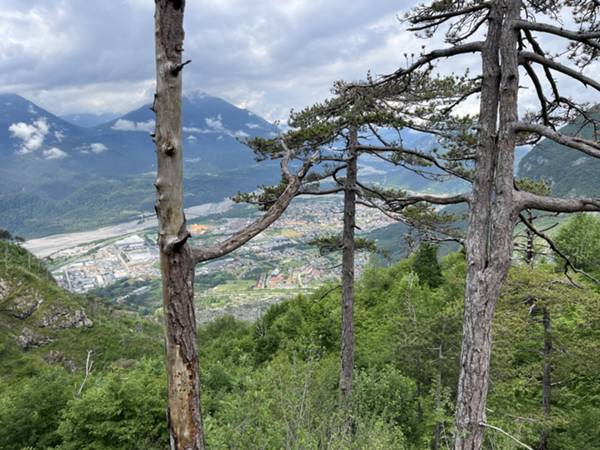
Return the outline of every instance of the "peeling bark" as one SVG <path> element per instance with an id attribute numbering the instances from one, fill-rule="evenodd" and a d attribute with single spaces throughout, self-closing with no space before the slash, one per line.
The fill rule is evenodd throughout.
<path id="1" fill-rule="evenodd" d="M 171 450 L 196 450 L 204 448 L 200 403 L 200 393 L 198 359 L 194 305 L 194 279 L 195 265 L 187 240 L 189 236 L 183 210 L 183 168 L 181 120 L 183 29 L 184 0 L 156 0 L 155 24 L 157 87 L 153 108 L 157 115 L 155 137 L 157 160 L 157 178 L 155 184 L 157 195 L 156 209 L 159 225 L 159 244 L 165 326 L 165 339 L 168 385 L 168 419 Z"/>

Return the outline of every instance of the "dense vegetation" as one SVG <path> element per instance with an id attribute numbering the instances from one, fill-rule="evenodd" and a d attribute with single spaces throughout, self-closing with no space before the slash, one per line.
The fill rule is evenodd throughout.
<path id="1" fill-rule="evenodd" d="M 357 284 L 356 313 L 357 337 L 355 403 L 355 440 L 351 447 L 344 440 L 338 408 L 339 292 L 326 287 L 311 297 L 300 297 L 273 307 L 257 324 L 245 324 L 226 317 L 199 330 L 204 411 L 208 449 L 300 448 L 429 449 L 437 433 L 442 449 L 451 438 L 453 406 L 458 370 L 465 264 L 463 254 L 453 253 L 444 258 L 439 269 L 430 247 L 426 247 L 390 268 L 369 268 Z M 7 333 L 3 333 L 0 357 L 0 448 L 121 449 L 162 449 L 168 445 L 165 423 L 166 385 L 158 327 L 133 316 L 110 312 L 96 304 L 92 328 L 65 330 L 50 345 L 21 352 Z M 568 283 L 552 264 L 535 268 L 514 267 L 503 293 L 497 314 L 488 423 L 503 429 L 534 447 L 543 429 L 549 429 L 552 449 L 599 449 L 600 362 L 596 357 L 600 340 L 600 294 L 590 287 L 579 289 Z M 12 254 L 6 267 L 34 274 L 47 302 L 79 301 L 89 312 L 94 300 L 64 295 L 22 249 L 9 245 Z M 553 320 L 552 387 L 552 415 L 544 417 L 541 404 L 542 351 L 544 344 L 544 332 L 538 312 L 546 306 Z M 486 449 L 517 449 L 515 442 L 498 431 L 489 430 Z M 96 364 L 80 395 L 86 349 L 93 348 Z M 63 361 L 48 363 L 42 360 L 51 350 L 63 352 Z M 0 268 L 0 279 L 9 272 Z"/>

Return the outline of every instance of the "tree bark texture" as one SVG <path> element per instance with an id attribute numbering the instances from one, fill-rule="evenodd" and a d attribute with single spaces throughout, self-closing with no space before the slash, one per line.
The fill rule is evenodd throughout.
<path id="1" fill-rule="evenodd" d="M 473 184 L 473 199 L 470 210 L 468 235 L 466 245 L 468 261 L 465 301 L 460 373 L 457 398 L 455 450 L 480 450 L 483 445 L 486 402 L 489 384 L 489 372 L 492 348 L 492 323 L 500 288 L 506 277 L 511 261 L 513 231 L 518 212 L 513 199 L 513 173 L 515 134 L 512 124 L 518 121 L 517 110 L 518 88 L 519 83 L 517 32 L 510 23 L 520 18 L 520 0 L 495 1 L 491 7 L 488 32 L 482 54 L 483 65 L 479 138 L 476 153 L 476 169 Z"/>
<path id="2" fill-rule="evenodd" d="M 354 331 L 354 265 L 355 243 L 354 235 L 356 224 L 355 220 L 356 210 L 357 157 L 357 128 L 352 126 L 350 130 L 348 152 L 349 152 L 344 190 L 344 215 L 343 219 L 342 254 L 342 293 L 341 312 L 342 316 L 340 390 L 342 405 L 348 414 L 350 405 L 353 379 L 354 353 L 355 336 Z"/>
<path id="3" fill-rule="evenodd" d="M 549 419 L 551 412 L 551 376 L 552 332 L 550 312 L 547 307 L 543 306 L 543 313 L 544 340 L 543 357 L 542 393 L 542 405 L 545 422 Z M 549 434 L 548 425 L 546 422 L 540 436 L 540 442 L 538 446 L 538 450 L 548 450 L 549 446 Z"/>
<path id="4" fill-rule="evenodd" d="M 443 352 L 443 348 L 441 343 L 438 349 L 438 364 L 436 378 L 436 388 L 435 392 L 434 403 L 436 414 L 439 414 L 441 407 L 442 381 L 442 372 Z M 437 421 L 434 432 L 434 438 L 432 444 L 432 450 L 439 450 L 441 447 L 441 440 L 443 428 L 443 424 L 442 421 Z"/>
<path id="5" fill-rule="evenodd" d="M 200 395 L 196 324 L 194 308 L 194 285 L 195 263 L 187 240 L 189 236 L 183 210 L 183 171 L 181 106 L 182 92 L 182 70 L 184 0 L 155 0 L 155 31 L 157 86 L 153 109 L 156 113 L 156 129 L 155 136 L 157 159 L 157 178 L 155 184 L 157 192 L 156 212 L 158 217 L 160 258 L 165 325 L 165 336 L 168 384 L 168 419 L 171 450 L 195 450 L 204 448 L 200 403 Z"/>

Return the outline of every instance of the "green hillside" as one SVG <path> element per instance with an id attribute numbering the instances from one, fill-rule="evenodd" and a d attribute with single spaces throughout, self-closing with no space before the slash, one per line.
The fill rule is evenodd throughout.
<path id="1" fill-rule="evenodd" d="M 355 439 L 352 446 L 343 440 L 337 402 L 339 334 L 339 291 L 326 287 L 309 297 L 299 297 L 273 307 L 255 324 L 240 323 L 225 317 L 199 330 L 203 400 L 208 449 L 383 449 L 420 450 L 431 447 L 436 428 L 443 439 L 450 439 L 460 343 L 465 261 L 460 253 L 445 256 L 434 284 L 429 278 L 434 271 L 410 257 L 389 268 L 369 268 L 357 284 L 356 313 Z M 56 287 L 40 264 L 17 246 L 0 244 L 5 257 L 0 273 L 2 281 L 2 340 L 0 394 L 0 449 L 163 449 L 168 444 L 164 419 L 166 399 L 163 359 L 159 327 L 134 316 L 108 310 L 95 299 L 70 296 Z M 542 429 L 549 429 L 553 449 L 598 449 L 600 412 L 598 407 L 600 362 L 596 357 L 600 340 L 599 292 L 589 287 L 575 288 L 550 266 L 536 269 L 516 267 L 504 289 L 497 314 L 488 421 L 534 447 Z M 541 406 L 541 385 L 543 333 L 539 312 L 543 306 L 549 309 L 553 322 L 552 415 L 545 419 Z M 88 317 L 71 328 L 39 325 L 58 310 L 65 311 L 60 318 Z M 25 328 L 54 341 L 24 349 L 16 343 Z M 488 448 L 517 450 L 517 445 L 502 433 L 487 432 Z M 78 396 L 87 350 L 93 350 L 94 369 Z M 27 318 L 14 317 L 26 314 L 39 303 Z"/>

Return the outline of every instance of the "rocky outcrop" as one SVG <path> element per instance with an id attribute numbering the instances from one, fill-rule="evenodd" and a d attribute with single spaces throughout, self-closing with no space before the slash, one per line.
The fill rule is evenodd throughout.
<path id="1" fill-rule="evenodd" d="M 48 364 L 52 365 L 53 364 L 61 364 L 68 370 L 73 373 L 77 368 L 76 364 L 71 360 L 66 358 L 62 351 L 55 350 L 51 350 L 43 356 L 43 360 Z"/>
<path id="2" fill-rule="evenodd" d="M 8 295 L 9 291 L 9 287 L 8 282 L 2 279 L 0 279 L 0 301 L 4 300 Z"/>
<path id="3" fill-rule="evenodd" d="M 86 328 L 93 326 L 93 322 L 88 317 L 83 309 L 70 310 L 53 308 L 46 312 L 38 324 L 39 327 L 47 327 L 55 329 Z"/>
<path id="4" fill-rule="evenodd" d="M 32 315 L 38 308 L 42 304 L 44 300 L 38 296 L 32 293 L 24 296 L 13 299 L 5 308 L 6 313 L 18 319 L 22 320 L 26 319 Z"/>
<path id="5" fill-rule="evenodd" d="M 21 332 L 21 333 L 16 339 L 17 345 L 24 351 L 35 347 L 39 347 L 48 344 L 53 340 L 50 337 L 39 334 L 26 327 L 24 327 Z"/>

